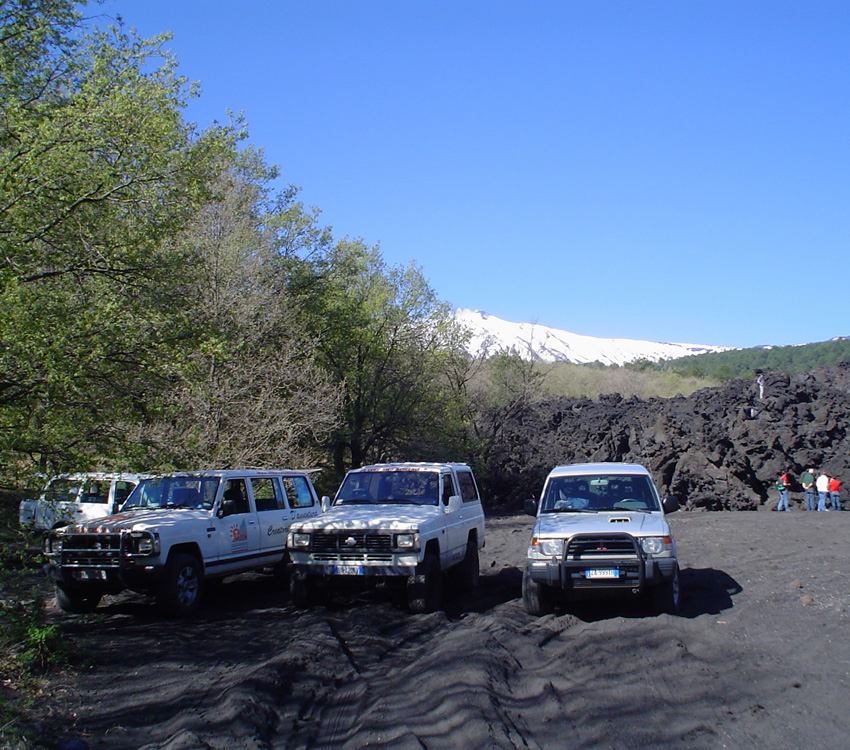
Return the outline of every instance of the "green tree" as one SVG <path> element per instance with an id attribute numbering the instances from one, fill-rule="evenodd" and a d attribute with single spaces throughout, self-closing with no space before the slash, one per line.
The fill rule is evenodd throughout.
<path id="1" fill-rule="evenodd" d="M 318 450 L 338 420 L 339 390 L 316 362 L 317 344 L 301 323 L 298 311 L 286 291 L 286 268 L 277 262 L 280 234 L 296 234 L 304 229 L 301 213 L 290 204 L 295 193 L 287 189 L 289 200 L 273 198 L 269 185 L 277 173 L 263 162 L 261 154 L 247 149 L 225 167 L 213 186 L 215 198 L 207 202 L 196 215 L 182 239 L 188 264 L 181 321 L 183 331 L 175 334 L 169 374 L 170 386 L 155 418 L 146 422 L 139 431 L 139 447 L 148 451 L 146 465 L 169 463 L 177 467 L 306 466 L 322 461 Z"/>
<path id="2" fill-rule="evenodd" d="M 196 90 L 175 72 L 175 62 L 161 50 L 166 36 L 144 41 L 117 28 L 104 31 L 85 29 L 73 3 L 56 0 L 13 0 L 0 8 L 0 331 L 0 454 L 7 460 L 30 455 L 43 464 L 49 461 L 81 465 L 111 454 L 124 437 L 114 426 L 114 417 L 139 406 L 139 394 L 149 386 L 139 380 L 157 370 L 158 354 L 169 340 L 168 316 L 177 302 L 164 293 L 172 276 L 184 266 L 175 244 L 167 241 L 182 229 L 202 199 L 215 161 L 234 147 L 235 134 L 231 128 L 215 128 L 198 135 L 182 119 L 182 109 Z"/>
<path id="3" fill-rule="evenodd" d="M 331 439 L 331 451 L 336 474 L 370 461 L 446 458 L 445 451 L 457 450 L 463 429 L 462 394 L 458 387 L 463 378 L 452 378 L 463 350 L 463 334 L 454 323 L 447 305 L 439 301 L 417 266 L 388 267 L 377 248 L 368 248 L 358 241 L 342 240 L 324 254 L 298 266 L 292 277 L 292 288 L 304 302 L 310 325 L 319 343 L 322 364 L 343 388 L 343 421 Z"/>

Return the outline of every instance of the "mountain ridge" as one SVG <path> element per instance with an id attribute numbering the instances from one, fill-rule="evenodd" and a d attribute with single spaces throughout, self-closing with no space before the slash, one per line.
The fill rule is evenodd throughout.
<path id="1" fill-rule="evenodd" d="M 582 364 L 597 362 L 606 365 L 622 365 L 639 360 L 648 360 L 654 362 L 707 353 L 730 351 L 735 347 L 682 343 L 668 343 L 619 338 L 597 338 L 537 324 L 508 322 L 483 311 L 457 308 L 454 314 L 456 320 L 472 332 L 468 349 L 475 356 L 489 356 L 502 352 L 514 351 L 523 359 Z"/>

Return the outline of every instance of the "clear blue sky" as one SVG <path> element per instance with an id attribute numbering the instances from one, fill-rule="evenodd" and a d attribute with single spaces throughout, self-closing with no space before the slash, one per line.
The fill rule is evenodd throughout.
<path id="1" fill-rule="evenodd" d="M 227 109 L 245 113 L 252 142 L 281 168 L 283 182 L 301 187 L 301 199 L 319 209 L 336 237 L 358 237 L 380 248 L 389 264 L 418 263 L 441 299 L 517 322 L 536 322 L 584 335 L 737 346 L 807 343 L 850 333 L 850 2 L 811 0 L 280 0 L 108 0 L 88 11 L 121 17 L 144 36 L 170 30 L 181 74 L 200 82 L 203 92 L 186 113 L 202 127 L 226 119 Z"/>

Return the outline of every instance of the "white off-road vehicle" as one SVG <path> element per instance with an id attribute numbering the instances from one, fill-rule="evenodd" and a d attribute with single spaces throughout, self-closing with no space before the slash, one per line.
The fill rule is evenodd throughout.
<path id="1" fill-rule="evenodd" d="M 523 575 L 522 591 L 525 608 L 532 616 L 551 612 L 558 595 L 573 599 L 611 594 L 649 594 L 657 611 L 675 613 L 679 604 L 679 574 L 675 543 L 664 514 L 679 509 L 676 497 L 668 497 L 662 502 L 648 471 L 638 464 L 600 463 L 556 467 L 547 477 L 540 500 L 525 500 L 525 512 L 536 517 L 527 553 L 527 565 Z"/>
<path id="2" fill-rule="evenodd" d="M 173 614 L 188 614 L 198 607 L 206 581 L 265 567 L 285 576 L 287 572 L 286 535 L 291 522 L 319 515 L 322 509 L 307 471 L 251 471 L 225 470 L 175 474 L 145 479 L 135 489 L 117 515 L 59 529 L 45 538 L 46 572 L 55 582 L 57 603 L 65 612 L 80 613 L 92 611 L 105 594 L 115 594 L 125 589 L 154 593 L 160 605 Z"/>
<path id="3" fill-rule="evenodd" d="M 19 509 L 19 522 L 22 528 L 45 531 L 70 524 L 89 521 L 116 513 L 142 478 L 138 475 L 125 473 L 75 473 L 60 475 L 52 478 L 37 499 L 22 500 Z"/>
<path id="4" fill-rule="evenodd" d="M 443 574 L 447 572 L 459 588 L 470 589 L 477 585 L 479 574 L 479 550 L 484 544 L 485 529 L 483 507 L 473 474 L 468 465 L 453 463 L 394 463 L 368 466 L 350 471 L 342 482 L 330 509 L 319 518 L 292 524 L 287 543 L 291 566 L 290 587 L 296 604 L 305 605 L 321 585 L 391 583 L 396 580 L 405 584 L 410 611 L 418 613 L 432 611 L 441 605 Z"/>

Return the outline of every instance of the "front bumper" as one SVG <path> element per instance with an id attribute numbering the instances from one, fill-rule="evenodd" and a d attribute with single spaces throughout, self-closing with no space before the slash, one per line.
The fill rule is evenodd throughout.
<path id="1" fill-rule="evenodd" d="M 150 555 L 132 554 L 127 547 L 129 536 L 120 534 L 70 534 L 63 537 L 61 542 L 49 539 L 46 546 L 46 563 L 43 568 L 47 576 L 63 587 L 80 591 L 96 591 L 102 593 L 116 593 L 124 589 L 144 591 L 152 589 L 164 577 L 165 565 L 158 554 Z"/>
<path id="2" fill-rule="evenodd" d="M 673 579 L 677 568 L 676 556 L 653 557 L 644 552 L 639 538 L 626 534 L 577 534 L 566 541 L 563 558 L 528 558 L 528 574 L 535 582 L 578 595 L 584 592 L 623 591 L 631 590 L 636 593 Z"/>

